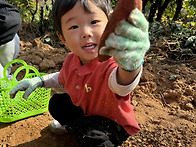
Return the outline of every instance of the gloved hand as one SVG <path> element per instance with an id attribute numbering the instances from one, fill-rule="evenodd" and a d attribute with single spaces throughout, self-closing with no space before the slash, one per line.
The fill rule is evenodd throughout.
<path id="1" fill-rule="evenodd" d="M 129 71 L 133 71 L 140 67 L 143 62 L 145 53 L 149 49 L 150 45 L 148 31 L 148 22 L 142 12 L 136 8 L 131 12 L 129 16 L 128 21 L 124 20 L 120 21 L 118 25 L 116 27 L 114 33 L 111 33 L 107 39 L 105 43 L 105 46 L 100 49 L 99 53 L 102 54 L 113 56 L 115 61 L 118 65 L 124 69 Z M 129 23 L 131 22 L 132 24 Z"/>
<path id="2" fill-rule="evenodd" d="M 30 94 L 38 87 L 43 87 L 43 81 L 41 77 L 35 77 L 31 79 L 25 79 L 23 80 L 13 88 L 10 92 L 10 97 L 14 98 L 12 97 L 19 91 L 25 91 L 24 96 L 23 96 L 26 100 Z"/>

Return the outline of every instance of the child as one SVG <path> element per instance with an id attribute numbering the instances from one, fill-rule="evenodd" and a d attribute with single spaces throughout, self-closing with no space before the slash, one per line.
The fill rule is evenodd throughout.
<path id="1" fill-rule="evenodd" d="M 20 24 L 20 15 L 18 10 L 12 5 L 4 1 L 0 1 L 0 78 L 3 78 L 3 71 L 6 64 L 14 59 L 16 59 L 18 56 L 20 48 L 19 40 L 19 36 L 17 34 Z M 11 73 L 11 65 L 7 70 L 7 77 L 11 79 L 10 75 Z"/>
<path id="2" fill-rule="evenodd" d="M 131 25 L 128 21 L 122 21 L 117 27 L 115 32 L 109 36 L 106 42 L 106 46 L 102 48 L 100 53 L 114 56 L 103 62 L 98 62 L 98 47 L 101 36 L 106 26 L 111 9 L 109 0 L 56 0 L 53 7 L 54 23 L 57 34 L 61 41 L 69 48 L 71 52 L 66 58 L 60 71 L 46 76 L 23 80 L 11 90 L 10 94 L 14 94 L 19 90 L 26 90 L 24 96 L 26 99 L 35 88 L 43 86 L 49 88 L 63 86 L 66 92 L 65 94 L 54 94 L 50 100 L 49 105 L 49 111 L 55 120 L 51 122 L 50 127 L 51 131 L 57 134 L 63 134 L 69 132 L 73 135 L 79 146 L 91 147 L 102 146 L 110 147 L 120 145 L 130 135 L 137 133 L 140 129 L 135 119 L 133 107 L 130 103 L 130 97 L 129 93 L 135 88 L 138 83 L 141 76 L 143 59 L 145 52 L 149 49 L 148 28 L 148 23 L 141 12 L 137 9 L 130 15 L 135 26 Z"/>

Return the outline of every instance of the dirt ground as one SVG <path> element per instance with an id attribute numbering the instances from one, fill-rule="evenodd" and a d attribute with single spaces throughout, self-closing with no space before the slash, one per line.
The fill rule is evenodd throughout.
<path id="1" fill-rule="evenodd" d="M 142 130 L 137 134 L 129 137 L 121 146 L 124 147 L 145 147 L 143 146 L 156 147 L 162 146 L 169 147 L 196 147 L 196 60 L 186 61 L 176 61 L 166 58 L 161 57 L 151 58 L 147 55 L 145 61 L 143 74 L 140 82 L 136 89 L 131 94 L 132 102 L 135 107 L 135 112 L 136 118 Z M 45 113 L 11 123 L 0 123 L 0 147 L 10 147 L 14 146 L 21 147 L 74 147 L 76 146 L 73 139 L 69 134 L 63 135 L 56 135 L 50 132 L 48 125 L 52 119 L 49 113 L 45 111 Z M 68 52 L 61 46 L 53 48 L 53 47 L 42 42 L 40 38 L 33 39 L 31 35 L 26 35 L 25 37 L 21 37 L 21 51 L 18 58 L 26 61 L 30 65 L 32 65 L 37 68 L 40 72 L 51 73 L 57 71 L 61 68 L 62 63 Z M 56 90 L 52 90 L 52 94 L 56 92 L 63 92 L 62 88 Z"/>

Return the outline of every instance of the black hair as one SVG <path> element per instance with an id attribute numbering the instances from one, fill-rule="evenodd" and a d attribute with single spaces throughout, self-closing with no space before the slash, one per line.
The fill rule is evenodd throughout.
<path id="1" fill-rule="evenodd" d="M 85 11 L 88 13 L 92 12 L 91 11 L 88 4 L 89 2 L 90 1 L 96 5 L 98 7 L 103 10 L 103 11 L 106 15 L 108 17 L 112 10 L 111 4 L 110 0 L 56 0 L 53 6 L 53 15 L 54 27 L 57 32 L 61 35 L 63 36 L 62 30 L 61 27 L 61 17 L 66 13 L 73 8 L 78 1 L 80 1 L 83 6 Z"/>

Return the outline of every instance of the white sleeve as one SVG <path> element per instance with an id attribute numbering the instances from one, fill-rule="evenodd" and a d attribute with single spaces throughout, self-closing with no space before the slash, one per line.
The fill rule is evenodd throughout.
<path id="1" fill-rule="evenodd" d="M 42 78 L 44 83 L 44 87 L 47 88 L 59 88 L 63 87 L 59 84 L 58 80 L 59 74 L 61 72 L 55 72 L 57 73 L 53 73 L 46 75 L 42 76 Z"/>
<path id="2" fill-rule="evenodd" d="M 135 79 L 131 84 L 127 85 L 121 85 L 117 83 L 116 77 L 117 69 L 118 67 L 114 69 L 114 72 L 113 70 L 109 77 L 108 84 L 110 89 L 115 93 L 121 96 L 125 96 L 129 94 L 132 90 L 133 91 L 138 84 L 139 83 L 143 68 L 143 66 L 141 66 L 141 69 L 139 73 Z"/>

